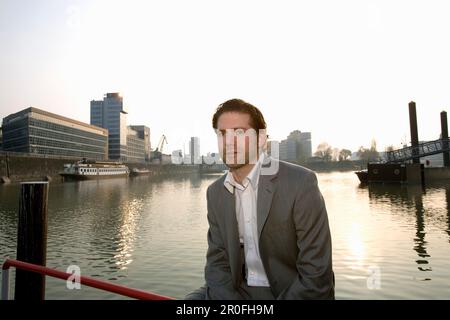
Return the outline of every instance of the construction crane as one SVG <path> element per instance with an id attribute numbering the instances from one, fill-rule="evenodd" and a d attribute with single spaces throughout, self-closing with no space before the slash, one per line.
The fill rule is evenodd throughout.
<path id="1" fill-rule="evenodd" d="M 164 141 L 167 145 L 168 143 L 166 136 L 163 134 L 161 137 L 156 149 L 155 148 L 155 152 L 159 152 L 158 151 L 162 153 L 164 145 Z"/>
<path id="2" fill-rule="evenodd" d="M 162 157 L 163 147 L 164 147 L 164 143 L 168 144 L 168 142 L 166 136 L 163 134 L 161 137 L 159 142 L 156 148 L 152 153 L 152 157 L 151 158 L 152 160 L 157 159 L 159 159 L 161 162 Z"/>

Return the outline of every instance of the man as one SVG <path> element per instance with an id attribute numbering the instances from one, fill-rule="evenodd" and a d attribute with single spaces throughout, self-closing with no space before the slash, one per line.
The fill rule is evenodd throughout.
<path id="1" fill-rule="evenodd" d="M 331 239 L 326 208 L 318 186 L 316 175 L 308 169 L 271 158 L 263 152 L 267 143 L 266 124 L 262 114 L 256 107 L 240 99 L 233 99 L 225 102 L 218 107 L 213 117 L 212 124 L 218 135 L 220 155 L 229 169 L 228 173 L 209 186 L 207 192 L 208 221 L 209 225 L 207 259 L 205 270 L 205 286 L 188 295 L 186 299 L 334 299 L 334 274 L 332 268 L 332 256 Z"/>

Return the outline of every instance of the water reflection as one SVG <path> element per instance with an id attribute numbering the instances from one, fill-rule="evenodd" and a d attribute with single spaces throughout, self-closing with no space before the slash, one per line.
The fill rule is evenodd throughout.
<path id="1" fill-rule="evenodd" d="M 449 237 L 449 244 L 450 242 L 450 188 L 447 188 L 446 190 L 446 194 L 447 212 L 447 233 Z"/>
<path id="2" fill-rule="evenodd" d="M 450 243 L 450 186 L 448 182 L 443 181 L 441 182 L 437 182 L 429 183 L 427 187 L 427 194 L 432 194 L 436 196 L 430 198 L 428 206 L 438 211 L 445 211 L 445 216 L 442 217 L 442 222 L 447 225 L 443 228 L 449 238 Z M 440 203 L 436 201 L 437 194 L 445 203 L 445 207 Z"/>
<path id="3" fill-rule="evenodd" d="M 350 252 L 349 262 L 351 262 L 350 267 L 356 269 L 361 269 L 364 267 L 365 251 L 366 251 L 363 240 L 361 226 L 359 223 L 354 222 L 351 226 L 351 229 L 349 233 L 348 240 L 347 244 Z"/>
<path id="4" fill-rule="evenodd" d="M 139 177 L 131 179 L 118 179 L 50 184 L 48 242 L 47 261 L 49 266 L 63 271 L 72 263 L 80 266 L 82 274 L 116 281 L 121 284 L 180 298 L 204 283 L 203 275 L 207 245 L 206 189 L 219 175 L 205 176 Z M 374 185 L 359 187 L 354 173 L 324 173 L 318 175 L 322 192 L 326 201 L 333 241 L 333 259 L 336 276 L 336 298 L 341 299 L 398 299 L 449 298 L 450 273 L 450 187 L 445 185 L 428 185 L 424 191 L 421 187 L 392 185 Z M 19 185 L 0 185 L 0 258 L 15 255 Z M 48 279 L 47 298 L 52 299 L 118 299 L 122 298 L 102 291 L 84 289 L 79 292 L 68 292 L 63 281 Z M 369 279 L 380 281 L 380 287 L 370 286 Z"/>
<path id="5" fill-rule="evenodd" d="M 445 187 L 445 198 L 447 210 L 447 225 L 450 226 L 450 218 L 449 207 L 450 191 L 445 184 L 431 184 L 425 187 L 420 185 L 375 184 L 370 184 L 366 186 L 360 185 L 360 188 L 367 188 L 371 203 L 389 205 L 392 213 L 399 213 L 403 215 L 410 213 L 414 213 L 414 223 L 415 235 L 413 239 L 413 249 L 417 255 L 416 262 L 418 270 L 425 272 L 433 271 L 430 265 L 430 260 L 431 256 L 427 248 L 428 244 L 426 240 L 427 230 L 425 223 L 425 213 L 430 215 L 429 222 L 435 221 L 439 224 L 439 212 L 434 210 L 427 210 L 424 206 L 424 199 L 428 193 L 434 193 L 441 192 Z M 432 201 L 436 202 L 436 195 L 433 194 Z M 431 280 L 427 277 L 421 280 Z M 449 228 L 447 228 L 447 232 L 450 236 Z"/>
<path id="6" fill-rule="evenodd" d="M 429 258 L 430 256 L 427 251 L 427 242 L 425 239 L 426 232 L 425 231 L 424 214 L 425 210 L 424 210 L 422 193 L 418 193 L 417 189 L 413 196 L 414 206 L 415 204 L 416 222 L 416 235 L 414 239 L 415 242 L 414 249 L 416 251 L 419 258 L 416 262 L 420 271 L 432 271 L 432 268 L 429 266 L 424 266 L 429 264 Z M 430 280 L 427 278 L 423 280 Z M 413 188 L 412 186 L 408 188 Z"/>

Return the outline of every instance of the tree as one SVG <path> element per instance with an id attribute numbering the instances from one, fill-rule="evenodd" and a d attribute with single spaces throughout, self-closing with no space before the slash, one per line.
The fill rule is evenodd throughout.
<path id="1" fill-rule="evenodd" d="M 339 154 L 339 161 L 343 161 L 347 160 L 351 157 L 352 153 L 350 150 L 346 149 L 342 149 Z"/>
<path id="2" fill-rule="evenodd" d="M 340 149 L 338 148 L 333 148 L 332 151 L 332 161 L 339 161 Z"/>
<path id="3" fill-rule="evenodd" d="M 378 161 L 380 157 L 378 151 L 377 152 L 376 142 L 374 138 L 371 143 L 371 145 L 370 149 L 367 149 L 362 146 L 359 149 L 357 153 L 359 158 L 368 162 L 371 162 Z"/>
<path id="4" fill-rule="evenodd" d="M 361 159 L 367 161 L 368 161 L 368 155 L 370 150 L 365 148 L 362 146 L 360 146 L 357 152 L 357 156 Z"/>
<path id="5" fill-rule="evenodd" d="M 325 142 L 323 142 L 318 145 L 317 150 L 314 154 L 316 156 L 320 158 L 324 161 L 330 161 L 332 157 L 332 148 Z"/>

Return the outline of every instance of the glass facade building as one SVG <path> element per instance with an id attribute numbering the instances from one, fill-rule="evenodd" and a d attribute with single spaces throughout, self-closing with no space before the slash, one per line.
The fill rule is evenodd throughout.
<path id="1" fill-rule="evenodd" d="M 287 138 L 287 139 L 281 141 L 279 148 L 279 156 L 281 160 L 290 161 L 305 161 L 312 156 L 311 136 L 311 132 L 301 132 L 298 130 L 294 130 L 296 131 L 291 132 Z"/>
<path id="2" fill-rule="evenodd" d="M 198 137 L 191 137 L 189 151 L 190 151 L 191 163 L 192 164 L 199 164 L 201 163 L 200 148 L 200 141 Z"/>
<path id="3" fill-rule="evenodd" d="M 150 134 L 150 128 L 146 126 L 142 125 L 132 125 L 128 127 L 137 132 L 139 138 L 144 140 L 145 158 L 146 162 L 150 160 L 151 149 Z"/>
<path id="4" fill-rule="evenodd" d="M 138 162 L 142 163 L 145 162 L 145 146 L 144 139 L 140 138 L 139 133 L 131 128 L 132 127 L 128 127 L 127 130 L 127 162 Z"/>
<path id="5" fill-rule="evenodd" d="M 37 108 L 31 107 L 10 115 L 3 119 L 2 127 L 3 139 L 3 150 L 7 151 L 31 153 L 59 156 L 81 157 L 98 160 L 104 160 L 108 159 L 108 130 L 55 114 Z"/>
<path id="6" fill-rule="evenodd" d="M 109 151 L 109 157 L 111 160 L 122 161 L 127 161 L 127 126 L 126 122 L 127 112 L 124 108 L 123 103 L 123 99 L 119 93 L 107 93 L 103 100 L 92 100 L 90 103 L 90 117 L 91 115 L 90 123 L 92 125 L 108 129 L 109 133 L 108 141 Z"/>

